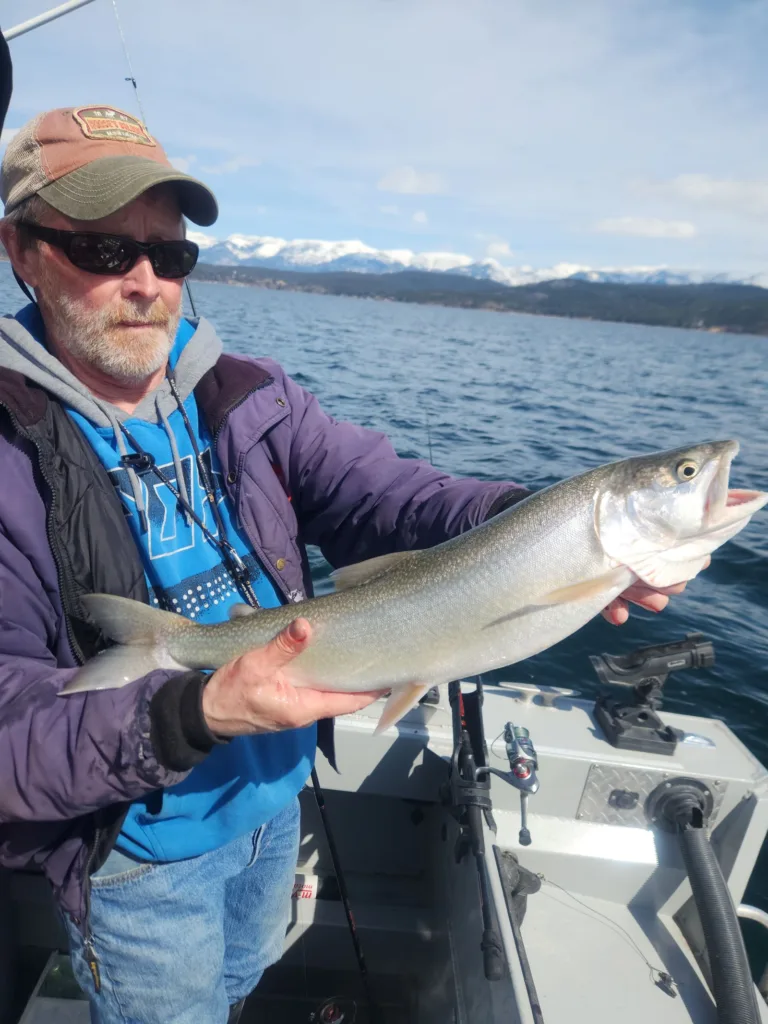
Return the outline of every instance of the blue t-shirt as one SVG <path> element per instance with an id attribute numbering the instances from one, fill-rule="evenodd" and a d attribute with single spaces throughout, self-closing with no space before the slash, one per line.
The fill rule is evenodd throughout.
<path id="1" fill-rule="evenodd" d="M 316 741 L 316 726 L 303 729 L 233 738 L 228 744 L 214 747 L 209 756 L 180 783 L 163 791 L 161 807 L 157 793 L 132 803 L 116 846 L 122 851 L 145 860 L 162 861 L 185 859 L 205 853 L 253 830 L 278 813 L 302 788 L 312 768 Z M 75 410 L 68 410 L 109 472 L 124 505 L 135 540 L 142 554 L 151 603 L 204 623 L 224 622 L 232 605 L 244 600 L 216 548 L 196 523 L 187 521 L 172 491 L 149 470 L 140 474 L 149 529 L 143 533 L 126 470 L 121 467 L 117 440 L 111 427 L 99 428 Z M 277 607 L 282 601 L 236 522 L 222 483 L 220 465 L 207 427 L 200 418 L 194 394 L 183 403 L 199 449 L 215 489 L 228 540 L 248 567 L 252 586 L 262 607 Z M 177 445 L 190 503 L 211 534 L 219 534 L 200 479 L 194 451 L 180 412 L 175 409 L 168 418 Z M 129 417 L 123 421 L 128 431 L 178 490 L 169 438 L 163 425 Z M 170 359 L 172 368 L 195 328 L 182 319 Z"/>

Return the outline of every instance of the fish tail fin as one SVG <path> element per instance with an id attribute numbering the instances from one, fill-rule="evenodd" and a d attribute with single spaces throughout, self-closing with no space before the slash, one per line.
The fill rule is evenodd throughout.
<path id="1" fill-rule="evenodd" d="M 184 669 L 168 652 L 168 642 L 174 635 L 195 625 L 177 614 L 152 608 L 140 602 L 111 595 L 92 595 L 82 598 L 83 605 L 97 625 L 120 646 L 110 648 L 88 661 L 62 690 L 62 694 L 121 687 L 157 668 Z"/>

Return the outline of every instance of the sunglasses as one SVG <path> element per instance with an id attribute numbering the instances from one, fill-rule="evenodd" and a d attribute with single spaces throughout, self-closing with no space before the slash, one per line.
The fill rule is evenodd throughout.
<path id="1" fill-rule="evenodd" d="M 170 279 L 186 277 L 193 270 L 199 255 L 199 247 L 190 240 L 177 240 L 146 243 L 137 241 L 129 237 L 108 233 L 82 232 L 53 229 L 29 222 L 21 222 L 21 226 L 33 236 L 62 250 L 73 265 L 86 272 L 102 275 L 122 275 L 131 270 L 141 255 L 147 254 L 156 277 Z"/>

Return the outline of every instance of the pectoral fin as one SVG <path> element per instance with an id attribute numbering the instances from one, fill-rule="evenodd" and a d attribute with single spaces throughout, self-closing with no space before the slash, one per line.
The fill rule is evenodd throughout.
<path id="1" fill-rule="evenodd" d="M 627 568 L 622 565 L 599 577 L 561 588 L 555 590 L 536 601 L 535 604 L 550 605 L 562 604 L 574 601 L 591 599 L 600 593 L 611 589 L 627 575 Z"/>
<path id="2" fill-rule="evenodd" d="M 537 608 L 591 599 L 606 591 L 610 590 L 627 577 L 628 572 L 626 566 L 619 566 L 604 575 L 554 590 L 533 600 L 530 604 L 522 608 L 518 608 L 509 613 L 487 624 L 486 628 L 510 621 L 515 618 L 520 617 L 533 611 Z M 631 575 L 629 579 L 635 579 Z"/>
<path id="3" fill-rule="evenodd" d="M 394 690 L 388 699 L 381 716 L 374 731 L 374 735 L 379 734 L 398 722 L 421 698 L 430 689 L 431 683 L 411 683 Z"/>
<path id="4" fill-rule="evenodd" d="M 374 558 L 335 570 L 330 575 L 337 591 L 348 589 L 357 586 L 385 573 L 403 561 L 413 557 L 418 551 L 405 551 L 392 553 Z"/>

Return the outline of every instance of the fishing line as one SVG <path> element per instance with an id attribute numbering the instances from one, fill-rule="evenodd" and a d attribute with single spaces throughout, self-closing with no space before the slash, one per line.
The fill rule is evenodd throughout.
<path id="1" fill-rule="evenodd" d="M 494 750 L 494 747 L 497 742 L 504 737 L 504 730 L 502 730 L 495 738 L 490 745 L 490 751 L 492 755 L 498 759 L 503 761 L 507 761 L 508 759 L 506 755 L 502 755 L 498 753 Z"/>
<path id="2" fill-rule="evenodd" d="M 644 954 L 637 943 L 623 926 L 606 915 L 585 903 L 565 888 L 545 877 L 542 873 L 538 873 L 538 877 L 547 884 L 559 890 L 591 914 L 602 919 L 634 949 L 648 967 L 652 981 L 673 997 L 677 994 L 673 989 L 678 985 L 669 973 L 653 965 Z"/>
<path id="3" fill-rule="evenodd" d="M 129 71 L 130 75 L 124 79 L 132 84 L 142 121 L 146 127 L 146 117 L 142 106 L 137 83 L 128 48 L 119 17 L 117 4 L 116 0 L 112 0 L 113 9 L 117 26 Z"/>
<path id="4" fill-rule="evenodd" d="M 121 41 L 129 74 L 124 80 L 131 83 L 134 91 L 137 105 L 141 116 L 141 120 L 145 127 L 147 126 L 147 121 L 141 100 L 138 86 L 127 43 L 122 27 L 119 16 L 117 4 L 117 0 L 112 0 L 112 4 L 118 31 Z M 186 291 L 192 312 L 194 317 L 198 317 L 188 278 L 184 278 L 184 282 Z"/>

